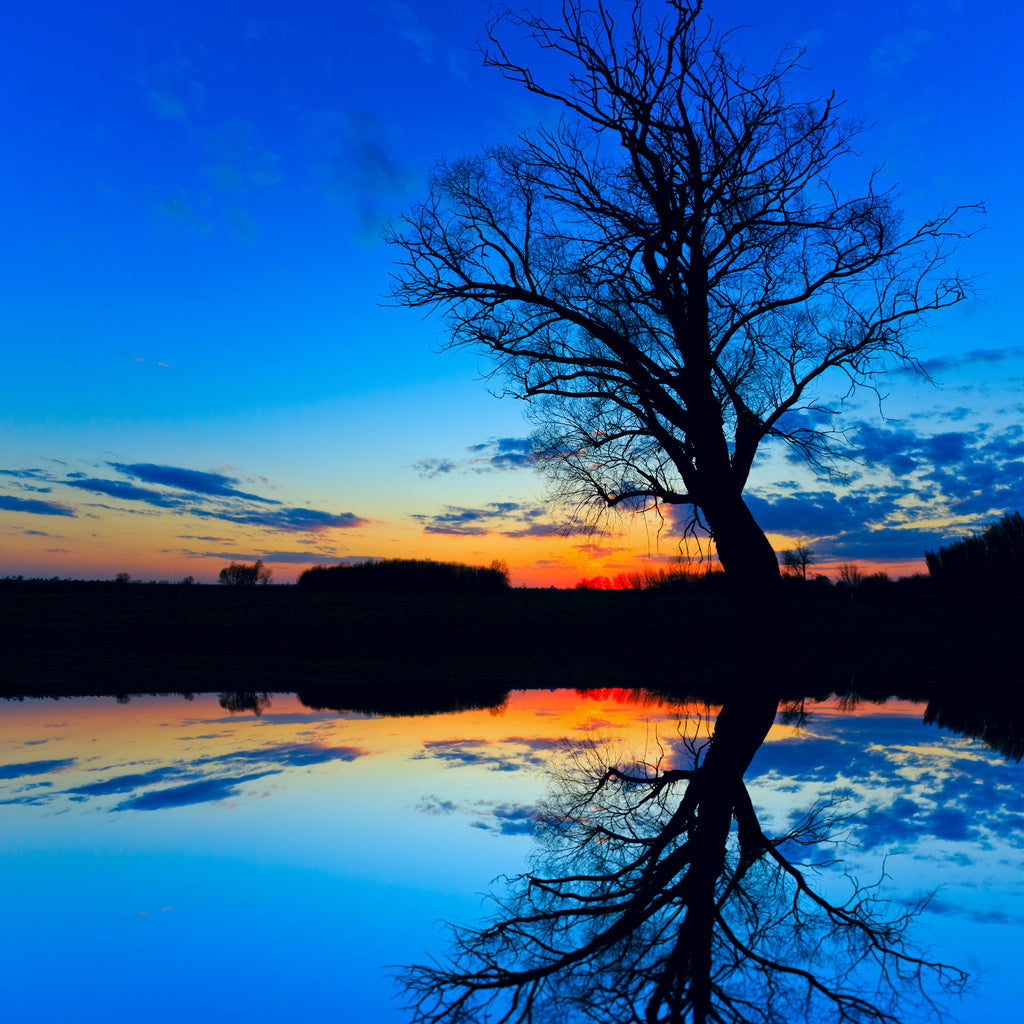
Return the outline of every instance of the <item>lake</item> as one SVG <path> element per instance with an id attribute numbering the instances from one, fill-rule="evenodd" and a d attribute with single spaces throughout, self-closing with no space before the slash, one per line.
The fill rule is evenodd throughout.
<path id="1" fill-rule="evenodd" d="M 341 1021 L 347 1024 L 396 1024 L 411 1017 L 395 1001 L 391 974 L 446 952 L 445 920 L 479 920 L 496 877 L 526 871 L 537 848 L 538 806 L 574 748 L 597 749 L 609 764 L 679 763 L 688 738 L 706 736 L 716 709 L 663 703 L 638 690 L 514 691 L 502 706 L 408 718 L 313 710 L 288 693 L 270 694 L 269 704 L 213 695 L 8 701 L 0 705 L 0 856 L 5 884 L 0 913 L 4 1019 L 43 1021 Z M 814 805 L 842 793 L 841 864 L 819 868 L 823 891 L 841 892 L 847 873 L 866 883 L 882 879 L 881 897 L 896 911 L 937 890 L 914 924 L 911 936 L 935 958 L 970 971 L 973 985 L 964 1000 L 947 1003 L 954 1019 L 969 1022 L 1015 1019 L 1024 994 L 1020 963 L 1024 934 L 1024 767 L 981 742 L 922 723 L 924 704 L 902 701 L 853 705 L 832 698 L 780 715 L 744 776 L 764 833 L 780 835 Z M 818 843 L 805 863 L 827 862 Z"/>

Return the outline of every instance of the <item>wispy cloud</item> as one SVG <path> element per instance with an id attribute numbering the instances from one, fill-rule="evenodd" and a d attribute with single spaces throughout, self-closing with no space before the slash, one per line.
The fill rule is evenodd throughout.
<path id="1" fill-rule="evenodd" d="M 198 471 L 184 468 L 144 463 L 126 464 L 112 462 L 107 464 L 125 475 L 151 483 L 167 486 L 192 493 L 220 497 L 235 497 L 267 504 L 281 504 L 280 502 L 237 489 L 238 480 L 221 473 Z"/>
<path id="2" fill-rule="evenodd" d="M 459 460 L 443 457 L 424 458 L 413 464 L 413 468 L 424 479 L 459 471 L 482 473 L 534 468 L 537 461 L 530 438 L 493 438 L 486 442 L 468 446 L 466 450 L 470 455 Z"/>
<path id="3" fill-rule="evenodd" d="M 493 502 L 481 508 L 470 508 L 455 506 L 446 506 L 442 512 L 431 514 L 412 514 L 411 518 L 423 524 L 426 533 L 470 536 L 499 532 L 507 536 L 517 536 L 519 531 L 527 531 L 531 525 L 542 525 L 537 521 L 546 514 L 543 509 L 515 502 Z M 523 533 L 520 535 L 535 535 L 550 536 L 547 532 L 535 534 Z"/>
<path id="4" fill-rule="evenodd" d="M 156 491 L 121 481 L 93 478 L 69 479 L 64 482 L 66 486 L 102 494 L 123 500 L 138 501 L 162 508 L 174 508 L 181 505 L 180 499 L 171 498 Z"/>
<path id="5" fill-rule="evenodd" d="M 391 212 L 405 203 L 419 179 L 401 158 L 393 138 L 391 122 L 371 110 L 321 110 L 307 113 L 302 122 L 313 173 L 329 199 L 352 210 L 365 238 L 376 238 Z"/>
<path id="6" fill-rule="evenodd" d="M 987 366 L 1016 359 L 1024 359 L 1024 346 L 1010 346 L 1002 348 L 978 348 L 954 355 L 940 356 L 922 360 L 920 366 L 929 376 L 940 378 L 946 373 L 963 370 L 972 366 Z M 893 372 L 906 375 L 915 373 L 911 368 L 893 370 Z"/>
<path id="7" fill-rule="evenodd" d="M 205 518 L 212 518 L 241 525 L 262 527 L 289 533 L 318 532 L 328 529 L 348 529 L 367 525 L 370 521 L 349 512 L 338 513 L 302 508 L 283 508 L 271 510 L 233 511 L 229 509 L 204 509 L 192 508 L 189 513 Z"/>
<path id="8" fill-rule="evenodd" d="M 320 534 L 331 529 L 350 529 L 367 525 L 369 521 L 351 512 L 338 512 L 300 507 L 284 507 L 283 502 L 241 489 L 239 479 L 224 473 L 157 464 L 108 462 L 107 466 L 126 477 L 129 481 L 96 477 L 76 470 L 48 478 L 39 470 L 3 470 L 4 475 L 17 479 L 44 480 L 76 490 L 102 494 L 131 504 L 140 503 L 181 515 L 189 515 L 244 526 L 253 526 L 290 534 Z M 55 502 L 0 495 L 0 510 L 46 515 L 76 516 L 74 507 Z M 308 562 L 317 559 L 317 555 L 306 556 L 296 552 L 280 552 L 279 562 L 294 559 Z M 117 511 L 113 506 L 89 504 L 83 507 Z M 220 543 L 230 543 L 226 538 L 204 537 L 199 539 Z M 141 481 L 155 486 L 144 487 L 130 481 Z"/>
<path id="9" fill-rule="evenodd" d="M 73 509 L 63 504 L 37 499 L 25 499 L 12 496 L 0 495 L 0 510 L 11 511 L 36 515 L 66 516 L 71 517 L 77 515 Z"/>
<path id="10" fill-rule="evenodd" d="M 76 762 L 76 757 L 67 759 L 47 760 L 0 765 L 0 780 L 10 780 L 27 776 L 46 774 L 72 767 Z"/>
<path id="11" fill-rule="evenodd" d="M 276 773 L 275 771 L 265 771 L 232 778 L 205 779 L 200 781 L 148 792 L 121 802 L 113 809 L 117 811 L 129 810 L 150 811 L 220 801 L 238 796 L 240 786 Z"/>

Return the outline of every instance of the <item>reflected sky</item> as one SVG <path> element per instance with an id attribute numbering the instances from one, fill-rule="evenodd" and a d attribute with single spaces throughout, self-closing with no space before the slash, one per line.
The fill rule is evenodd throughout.
<path id="1" fill-rule="evenodd" d="M 444 947 L 440 920 L 476 920 L 494 877 L 527 867 L 535 809 L 545 790 L 548 764 L 562 756 L 562 739 L 596 738 L 611 755 L 681 761 L 684 737 L 707 729 L 707 711 L 642 704 L 627 690 L 514 692 L 504 708 L 403 719 L 309 710 L 292 695 L 275 695 L 263 715 L 231 714 L 213 697 L 5 702 L 0 713 L 0 864 L 6 884 L 0 912 L 0 956 L 6 967 L 3 1002 L 13 1018 L 53 1021 L 201 1020 L 399 1022 L 385 966 L 421 960 Z M 941 885 L 916 933 L 938 956 L 983 976 L 973 996 L 953 1013 L 965 1022 L 1010 1018 L 1024 991 L 1013 960 L 1024 933 L 1024 770 L 974 741 L 922 725 L 923 706 L 897 702 L 845 710 L 830 702 L 812 705 L 800 726 L 776 724 L 747 775 L 750 791 L 766 831 L 781 831 L 815 803 L 841 794 L 851 842 L 841 847 L 846 869 L 868 882 L 887 872 L 893 900 L 910 902 Z M 825 885 L 843 886 L 841 872 L 825 873 Z"/>

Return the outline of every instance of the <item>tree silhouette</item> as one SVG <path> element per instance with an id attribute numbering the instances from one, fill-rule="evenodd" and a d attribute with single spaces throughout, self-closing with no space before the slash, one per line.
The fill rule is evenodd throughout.
<path id="1" fill-rule="evenodd" d="M 578 510 L 599 507 L 649 508 L 668 503 L 690 508 L 690 527 L 705 523 L 737 592 L 764 599 L 774 595 L 780 578 L 775 553 L 741 497 L 761 443 L 775 438 L 815 464 L 836 456 L 835 434 L 814 425 L 838 413 L 828 399 L 871 384 L 876 374 L 895 365 L 920 368 L 907 346 L 908 334 L 931 313 L 964 300 L 970 283 L 947 266 L 965 232 L 959 207 L 912 227 L 871 173 L 859 194 L 840 194 L 832 172 L 853 150 L 861 126 L 841 117 L 834 96 L 802 102 L 789 95 L 800 52 L 788 52 L 770 69 L 756 74 L 733 55 L 731 34 L 718 34 L 697 3 L 669 2 L 669 13 L 659 21 L 637 0 L 619 20 L 602 0 L 588 5 L 565 0 L 556 19 L 505 9 L 490 20 L 484 64 L 562 109 L 561 120 L 473 156 L 438 163 L 427 196 L 385 234 L 401 251 L 391 297 L 402 306 L 436 308 L 446 317 L 451 343 L 489 354 L 510 392 L 532 401 L 543 459 Z M 512 33 L 537 45 L 544 67 L 563 66 L 566 75 L 549 83 L 510 53 L 501 38 Z"/>
<path id="2" fill-rule="evenodd" d="M 799 576 L 806 581 L 808 567 L 816 561 L 813 550 L 806 546 L 800 545 L 795 548 L 781 552 L 781 563 L 786 571 Z"/>
<path id="3" fill-rule="evenodd" d="M 217 579 L 220 584 L 234 586 L 243 586 L 268 585 L 272 576 L 273 570 L 264 566 L 262 560 L 257 560 L 253 565 L 233 562 L 228 566 L 221 569 Z"/>
<path id="4" fill-rule="evenodd" d="M 934 551 L 926 551 L 925 558 L 931 578 L 946 587 L 987 588 L 998 594 L 1019 593 L 1024 580 L 1024 516 L 1019 512 L 1011 512 L 985 527 L 980 535 L 964 537 Z"/>
<path id="5" fill-rule="evenodd" d="M 895 910 L 877 887 L 853 885 L 846 898 L 835 898 L 814 884 L 822 849 L 841 820 L 833 804 L 820 805 L 785 835 L 773 838 L 764 834 L 741 776 L 771 723 L 768 703 L 724 707 L 709 743 L 690 736 L 686 766 L 606 763 L 597 744 L 584 745 L 557 778 L 555 793 L 544 807 L 537 830 L 542 853 L 537 870 L 513 881 L 494 918 L 480 927 L 456 928 L 448 961 L 412 968 L 400 976 L 416 1024 L 494 1021 L 503 1024 L 581 1020 L 619 1024 L 706 1022 L 790 1024 L 794 1021 L 894 1023 L 906 1002 L 919 1002 L 935 1020 L 942 1016 L 928 982 L 958 992 L 967 979 L 962 972 L 917 956 L 906 943 L 906 931 L 918 908 Z M 796 860 L 818 850 L 817 867 Z"/>

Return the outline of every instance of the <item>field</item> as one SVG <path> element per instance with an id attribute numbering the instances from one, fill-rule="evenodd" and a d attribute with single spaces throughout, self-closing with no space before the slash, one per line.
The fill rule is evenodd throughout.
<path id="1" fill-rule="evenodd" d="M 0 581 L 0 609 L 5 635 L 1 696 L 207 692 L 300 691 L 324 702 L 387 710 L 396 704 L 481 700 L 511 688 L 580 687 L 642 687 L 712 697 L 735 680 L 731 654 L 739 644 L 728 601 L 722 595 L 623 591 L 510 590 L 491 594 L 465 593 L 346 595 L 305 592 L 299 588 Z M 942 601 L 928 595 L 900 601 L 801 600 L 798 593 L 789 616 L 791 627 L 764 656 L 786 662 L 795 697 L 852 689 L 866 696 L 886 693 L 910 697 L 971 687 L 1019 691 L 1022 673 L 1016 642 L 1024 605 Z"/>

